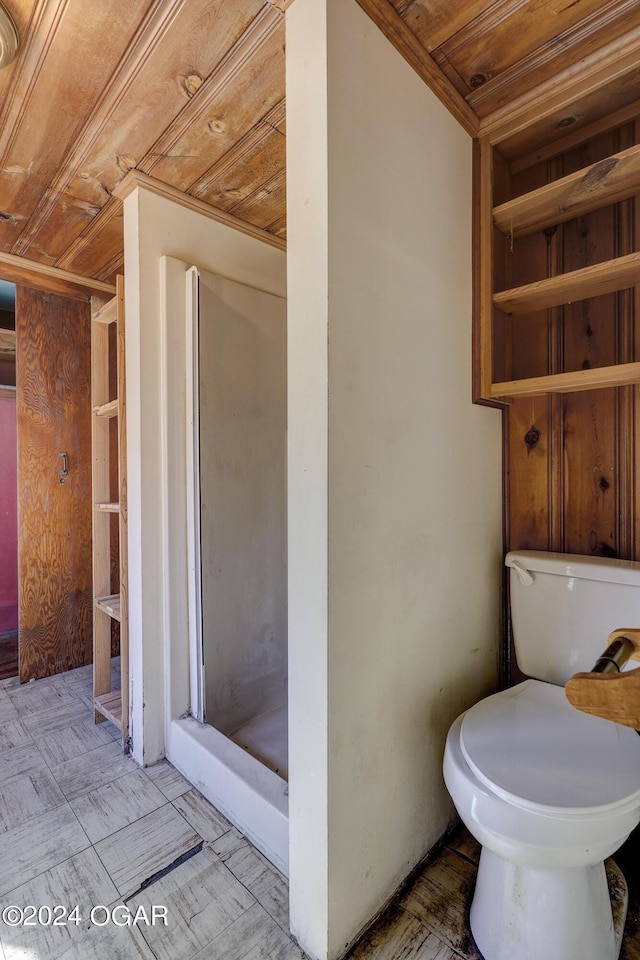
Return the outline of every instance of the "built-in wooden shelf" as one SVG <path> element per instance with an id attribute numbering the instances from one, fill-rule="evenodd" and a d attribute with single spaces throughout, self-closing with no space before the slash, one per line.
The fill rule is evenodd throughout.
<path id="1" fill-rule="evenodd" d="M 640 191 L 640 145 L 635 145 L 630 148 L 528 193 L 495 207 L 493 211 L 494 223 L 508 236 L 519 237 L 587 214 L 604 206 L 627 199 Z"/>
<path id="2" fill-rule="evenodd" d="M 612 205 L 640 194 L 640 143 L 520 196 L 498 204 L 494 204 L 494 190 L 505 190 L 505 159 L 499 155 L 489 137 L 483 136 L 477 141 L 475 149 L 474 222 L 475 271 L 474 348 L 474 399 L 492 404 L 505 404 L 511 397 L 575 392 L 640 383 L 640 362 L 625 362 L 612 366 L 557 373 L 524 379 L 495 381 L 494 366 L 495 356 L 501 356 L 500 365 L 506 368 L 503 378 L 508 376 L 509 348 L 506 344 L 508 325 L 497 313 L 516 316 L 541 312 L 560 306 L 627 290 L 640 289 L 640 251 L 509 289 L 496 290 L 497 277 L 510 274 L 505 237 L 517 238 Z M 633 356 L 625 346 L 620 359 L 631 360 Z M 513 249 L 510 255 L 526 257 L 526 250 Z M 498 353 L 494 341 L 495 335 L 501 337 Z M 515 337 L 518 320 L 513 320 L 512 332 Z M 500 238 L 496 226 L 504 236 Z"/>
<path id="3" fill-rule="evenodd" d="M 105 303 L 98 309 L 92 313 L 92 321 L 96 323 L 100 323 L 108 325 L 117 321 L 117 295 Z"/>
<path id="4" fill-rule="evenodd" d="M 122 731 L 122 699 L 120 690 L 114 690 L 94 698 L 94 707 L 96 711 L 116 725 Z"/>
<path id="5" fill-rule="evenodd" d="M 509 314 L 525 314 L 626 289 L 640 283 L 640 253 L 633 253 L 622 257 L 493 294 L 494 305 Z"/>
<path id="6" fill-rule="evenodd" d="M 91 366 L 92 422 L 93 584 L 94 609 L 93 626 L 93 691 L 95 722 L 100 722 L 106 718 L 115 723 L 121 731 L 124 750 L 129 750 L 128 724 L 129 714 L 128 688 L 127 518 L 126 447 L 126 411 L 124 279 L 119 275 L 116 279 L 116 296 L 106 303 L 93 298 L 91 308 Z M 115 635 L 119 636 L 120 658 L 120 683 L 113 690 L 112 647 Z M 117 545 L 119 562 L 116 587 L 111 561 Z M 113 375 L 115 371 L 117 384 L 116 389 L 117 399 L 113 399 Z M 117 418 L 117 450 L 115 443 L 113 418 Z M 117 493 L 114 481 L 117 471 Z M 115 595 L 110 591 L 120 588 Z M 116 515 L 117 525 L 111 518 Z M 115 629 L 113 621 L 120 623 Z"/>
<path id="7" fill-rule="evenodd" d="M 121 619 L 121 599 L 120 594 L 119 594 L 95 598 L 94 603 L 96 607 L 106 613 L 113 619 L 120 621 Z"/>
<path id="8" fill-rule="evenodd" d="M 94 416 L 102 418 L 111 418 L 118 415 L 119 407 L 119 403 L 118 399 L 114 399 L 103 404 L 97 406 L 93 408 L 93 412 Z"/>
<path id="9" fill-rule="evenodd" d="M 640 361 L 609 366 L 510 381 L 492 383 L 491 388 L 491 397 L 498 398 L 520 396 L 533 396 L 551 393 L 568 393 L 624 385 L 633 382 L 640 382 Z"/>

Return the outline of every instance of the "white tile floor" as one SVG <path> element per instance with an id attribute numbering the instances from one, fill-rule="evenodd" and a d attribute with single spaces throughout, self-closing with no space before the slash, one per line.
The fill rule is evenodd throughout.
<path id="1" fill-rule="evenodd" d="M 122 753 L 117 730 L 107 722 L 96 726 L 90 706 L 91 667 L 21 686 L 15 679 L 0 682 L 0 907 L 79 906 L 80 922 L 12 926 L 0 920 L 0 960 L 212 960 L 300 960 L 304 956 L 288 935 L 287 908 L 288 891 L 285 879 L 166 761 L 144 771 Z M 152 906 L 167 908 L 167 924 L 119 926 L 114 922 L 101 926 L 90 922 L 91 909 L 100 904 L 109 909 L 126 906 L 132 915 L 141 907 L 150 918 Z M 103 910 L 93 918 L 102 923 Z"/>
<path id="2" fill-rule="evenodd" d="M 79 923 L 10 926 L 0 920 L 0 960 L 303 960 L 304 956 L 288 934 L 288 883 L 167 761 L 143 770 L 121 752 L 117 730 L 109 724 L 93 725 L 89 667 L 21 687 L 15 680 L 0 681 L 0 915 L 6 907 L 79 906 Z M 351 952 L 350 960 L 480 960 L 468 929 L 468 912 L 476 875 L 478 845 L 461 829 L 410 882 Z M 640 913 L 635 881 L 621 960 L 640 960 Z M 90 922 L 90 910 L 100 904 L 113 911 L 119 921 L 140 911 L 141 922 L 133 927 L 106 922 L 104 909 Z M 623 868 L 630 877 L 637 859 L 637 844 L 623 848 Z M 167 923 L 144 924 L 153 907 L 167 907 Z"/>

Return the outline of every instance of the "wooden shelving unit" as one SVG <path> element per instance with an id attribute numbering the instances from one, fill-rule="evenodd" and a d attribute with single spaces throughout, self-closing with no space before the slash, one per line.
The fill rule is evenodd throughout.
<path id="1" fill-rule="evenodd" d="M 636 145 L 506 202 L 494 205 L 494 156 L 492 143 L 487 139 L 479 142 L 476 153 L 476 241 L 480 250 L 476 267 L 476 321 L 478 333 L 476 360 L 476 399 L 491 401 L 508 401 L 509 397 L 573 392 L 640 383 L 640 362 L 621 363 L 611 366 L 556 373 L 516 380 L 495 380 L 494 371 L 496 313 L 516 318 L 569 304 L 640 286 L 640 253 L 636 252 L 515 287 L 495 290 L 496 230 L 501 231 L 503 243 L 542 230 L 554 230 L 558 225 L 640 194 L 640 145 Z"/>
<path id="2" fill-rule="evenodd" d="M 119 275 L 116 286 L 116 296 L 106 303 L 93 298 L 91 333 L 92 367 L 92 465 L 93 531 L 94 659 L 93 679 L 95 716 L 96 723 L 108 719 L 121 729 L 124 747 L 128 746 L 129 687 L 128 670 L 126 459 L 126 422 L 124 300 L 124 279 Z M 114 620 L 119 623 L 121 676 L 119 689 L 112 689 L 111 670 L 112 624 Z M 111 564 L 113 516 L 118 516 L 118 551 L 119 559 L 118 584 L 113 583 Z M 115 416 L 118 423 L 117 470 L 112 469 L 113 456 L 110 425 Z M 117 373 L 117 397 L 110 396 L 110 372 L 115 362 Z M 117 501 L 113 500 L 114 473 L 117 475 Z M 111 325 L 115 325 L 115 359 L 113 354 L 114 341 L 110 334 Z"/>

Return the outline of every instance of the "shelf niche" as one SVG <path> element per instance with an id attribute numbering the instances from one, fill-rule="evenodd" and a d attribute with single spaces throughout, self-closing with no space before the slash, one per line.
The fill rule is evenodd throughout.
<path id="1" fill-rule="evenodd" d="M 94 633 L 93 656 L 93 698 L 96 724 L 108 719 L 121 731 L 124 750 L 128 751 L 128 651 L 126 467 L 124 292 L 123 277 L 117 277 L 116 297 L 106 303 L 92 299 L 92 424 L 93 566 L 93 615 Z M 119 643 L 120 671 L 118 682 L 114 682 L 112 667 L 113 644 Z"/>
<path id="2" fill-rule="evenodd" d="M 510 164 L 488 140 L 477 142 L 475 157 L 475 307 L 474 398 L 477 402 L 508 403 L 511 397 L 569 393 L 640 383 L 640 352 L 636 346 L 636 293 L 640 280 L 640 253 L 633 249 L 634 237 L 640 236 L 637 196 L 640 190 L 640 123 L 634 121 L 613 132 L 590 138 L 586 129 L 584 142 L 565 150 L 559 139 L 557 154 L 541 162 L 521 160 Z M 614 141 L 624 148 L 612 153 L 606 151 Z"/>

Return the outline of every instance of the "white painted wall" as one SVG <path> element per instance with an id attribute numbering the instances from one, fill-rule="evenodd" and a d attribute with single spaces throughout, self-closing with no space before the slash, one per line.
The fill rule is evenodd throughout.
<path id="1" fill-rule="evenodd" d="M 445 735 L 456 715 L 496 686 L 501 574 L 501 433 L 499 412 L 471 404 L 471 140 L 353 0 L 296 0 L 287 13 L 288 309 L 289 405 L 290 862 L 292 930 L 312 958 L 337 958 L 445 830 L 453 813 L 440 773 Z"/>
<path id="2" fill-rule="evenodd" d="M 286 300 L 201 270 L 199 279 L 200 519 L 202 575 L 202 611 L 206 721 L 229 736 L 249 720 L 287 702 L 286 529 Z"/>
<path id="3" fill-rule="evenodd" d="M 124 199 L 126 336 L 127 340 L 127 436 L 129 531 L 129 615 L 133 758 L 147 765 L 164 756 L 166 728 L 190 706 L 187 649 L 187 601 L 185 330 L 184 284 L 177 279 L 190 263 L 283 298 L 286 294 L 286 256 L 282 251 L 157 195 L 144 187 L 137 187 Z"/>

